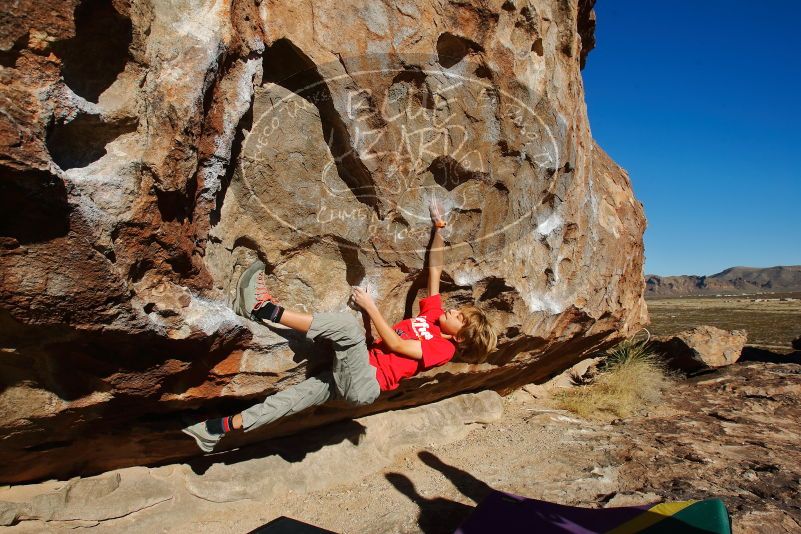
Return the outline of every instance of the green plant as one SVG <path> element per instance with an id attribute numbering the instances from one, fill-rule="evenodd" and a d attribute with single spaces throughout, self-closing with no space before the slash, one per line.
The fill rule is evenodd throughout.
<path id="1" fill-rule="evenodd" d="M 661 359 L 651 350 L 648 341 L 629 339 L 621 342 L 604 353 L 605 358 L 601 367 L 603 371 L 612 370 L 618 367 L 624 366 L 649 365 L 657 367 L 662 367 Z"/>
<path id="2" fill-rule="evenodd" d="M 587 384 L 565 390 L 555 395 L 556 404 L 585 418 L 627 417 L 643 410 L 659 401 L 662 391 L 670 384 L 671 378 L 660 358 L 649 348 L 648 341 L 631 339 L 623 341 L 605 353 L 605 359 L 600 368 L 600 372 Z"/>

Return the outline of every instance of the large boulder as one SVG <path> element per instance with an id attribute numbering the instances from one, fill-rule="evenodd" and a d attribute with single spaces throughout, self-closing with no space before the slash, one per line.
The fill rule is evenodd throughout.
<path id="1" fill-rule="evenodd" d="M 651 345 L 654 350 L 664 356 L 672 367 L 689 372 L 707 368 L 717 368 L 735 363 L 740 357 L 747 340 L 747 332 L 743 330 L 726 331 L 712 326 L 703 325 L 676 334 L 672 336 L 663 336 L 653 339 Z"/>
<path id="2" fill-rule="evenodd" d="M 428 238 L 427 204 L 434 196 L 447 208 L 449 247 L 443 294 L 452 306 L 474 301 L 490 315 L 500 334 L 499 348 L 484 365 L 453 362 L 410 380 L 369 407 L 325 406 L 247 434 L 254 441 L 341 419 L 445 398 L 458 392 L 489 388 L 502 392 L 550 376 L 639 329 L 648 319 L 643 297 L 643 211 L 624 172 L 591 139 L 579 69 L 593 43 L 592 1 L 405 1 L 401 3 L 279 2 L 197 0 L 191 4 L 129 0 L 66 2 L 24 0 L 5 7 L 0 28 L 0 86 L 5 108 L 0 117 L 0 334 L 3 350 L 0 360 L 0 483 L 182 459 L 198 454 L 193 442 L 177 431 L 185 414 L 195 418 L 236 411 L 331 364 L 329 354 L 289 333 L 243 320 L 230 310 L 231 293 L 240 271 L 257 257 L 266 263 L 271 286 L 283 303 L 312 311 L 344 309 L 350 285 L 368 286 L 391 321 L 412 313 L 425 285 L 424 253 Z"/>

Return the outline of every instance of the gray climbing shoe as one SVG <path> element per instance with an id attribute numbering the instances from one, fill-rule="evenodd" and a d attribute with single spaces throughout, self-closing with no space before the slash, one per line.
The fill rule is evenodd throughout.
<path id="1" fill-rule="evenodd" d="M 252 314 L 253 309 L 256 303 L 256 286 L 258 274 L 265 269 L 265 264 L 260 261 L 256 261 L 245 270 L 240 277 L 238 282 L 235 300 L 233 308 L 237 314 L 247 319 L 256 320 Z"/>
<path id="2" fill-rule="evenodd" d="M 205 452 L 211 452 L 224 434 L 210 434 L 206 428 L 205 420 L 200 422 L 189 426 L 182 429 L 182 432 L 194 438 L 199 448 Z"/>

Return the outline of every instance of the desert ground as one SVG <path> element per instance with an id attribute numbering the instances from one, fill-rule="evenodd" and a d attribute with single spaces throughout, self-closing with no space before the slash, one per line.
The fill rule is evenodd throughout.
<path id="1" fill-rule="evenodd" d="M 230 455 L 210 459 L 211 465 L 171 465 L 158 468 L 131 468 L 85 480 L 93 483 L 53 506 L 62 510 L 59 521 L 27 520 L 6 528 L 8 532 L 113 532 L 246 533 L 285 516 L 339 533 L 451 533 L 491 489 L 577 506 L 600 507 L 713 497 L 723 498 L 732 514 L 735 533 L 801 533 L 800 481 L 801 469 L 801 364 L 746 362 L 683 381 L 666 392 L 662 403 L 648 412 L 623 420 L 585 420 L 554 407 L 551 401 L 534 397 L 522 389 L 502 399 L 503 415 L 481 423 L 481 408 L 472 423 L 434 424 L 426 406 L 412 419 L 401 419 L 394 413 L 378 414 L 414 428 L 418 436 L 383 459 L 383 467 L 366 473 L 337 443 L 320 449 L 328 465 L 319 474 L 323 481 L 310 479 L 318 465 L 311 454 L 302 455 L 280 470 L 270 453 L 256 451 L 245 461 Z M 0 500 L 31 500 L 33 495 L 55 490 L 66 482 L 55 482 L 0 489 Z M 321 432 L 295 436 L 284 448 L 304 449 L 323 438 Z M 97 482 L 111 479 L 120 474 L 124 482 L 108 496 Z M 158 499 L 143 501 L 142 493 L 156 481 L 163 485 Z M 103 512 L 112 517 L 88 519 L 117 494 L 117 504 Z M 369 441 L 349 450 L 365 457 L 375 457 Z M 406 429 L 394 428 L 387 437 L 396 440 Z M 320 430 L 335 435 L 342 431 L 335 426 Z M 363 422 L 369 433 L 375 423 Z"/>
<path id="2" fill-rule="evenodd" d="M 749 295 L 713 296 L 699 296 L 657 299 L 651 299 L 647 301 L 651 322 L 649 329 L 653 335 L 669 335 L 698 325 L 705 324 L 728 330 L 745 329 L 748 333 L 748 345 L 774 351 L 789 352 L 791 340 L 801 335 L 801 292 L 794 293 L 768 293 Z"/>
<path id="3" fill-rule="evenodd" d="M 227 453 L 207 456 L 193 463 L 118 470 L 94 477 L 0 488 L 0 516 L 19 505 L 30 507 L 6 531 L 19 533 L 88 531 L 145 533 L 162 532 L 251 532 L 279 518 L 290 518 L 339 533 L 451 533 L 492 489 L 569 505 L 599 507 L 715 497 L 723 499 L 732 515 L 735 532 L 801 532 L 801 352 L 791 354 L 790 341 L 801 332 L 801 302 L 798 294 L 649 300 L 653 335 L 665 335 L 699 324 L 749 330 L 749 353 L 764 356 L 688 378 L 675 376 L 659 402 L 628 418 L 601 417 L 584 419 L 561 408 L 553 395 L 528 385 L 503 398 L 492 392 L 461 396 L 418 408 L 378 414 Z"/>

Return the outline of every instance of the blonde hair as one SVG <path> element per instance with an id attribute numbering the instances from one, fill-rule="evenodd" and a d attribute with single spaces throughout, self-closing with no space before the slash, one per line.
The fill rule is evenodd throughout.
<path id="1" fill-rule="evenodd" d="M 485 362 L 489 354 L 497 347 L 497 334 L 486 315 L 478 308 L 471 305 L 460 310 L 463 315 L 465 325 L 457 332 L 459 354 L 458 358 L 464 362 L 477 364 Z"/>

